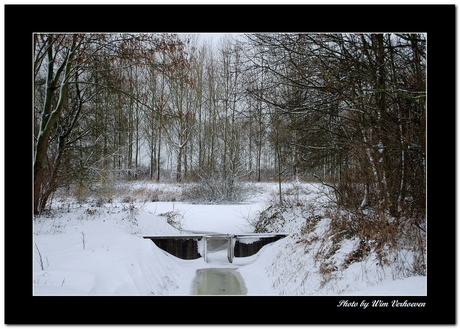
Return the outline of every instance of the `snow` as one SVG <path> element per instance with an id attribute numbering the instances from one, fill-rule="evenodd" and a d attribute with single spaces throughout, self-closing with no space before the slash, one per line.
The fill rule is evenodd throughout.
<path id="1" fill-rule="evenodd" d="M 139 201 L 123 202 L 116 200 L 101 204 L 93 201 L 68 203 L 54 200 L 52 214 L 36 217 L 34 227 L 34 243 L 33 290 L 35 296 L 152 296 L 156 295 L 187 296 L 191 294 L 193 281 L 197 270 L 205 268 L 234 268 L 242 275 L 248 295 L 261 296 L 299 295 L 310 296 L 426 296 L 426 276 L 396 277 L 391 267 L 379 268 L 372 259 L 354 263 L 324 285 L 310 251 L 298 244 L 300 223 L 294 217 L 285 219 L 284 230 L 289 229 L 290 236 L 264 246 L 257 254 L 249 257 L 235 258 L 233 263 L 228 262 L 224 251 L 210 253 L 207 264 L 203 258 L 191 260 L 180 259 L 165 252 L 143 236 L 185 234 L 205 232 L 215 232 L 227 234 L 252 233 L 251 220 L 267 208 L 267 197 L 276 186 L 269 184 L 259 184 L 260 193 L 244 204 L 218 205 L 204 205 L 163 201 L 155 202 Z M 327 202 L 318 185 L 310 184 L 308 197 L 316 205 Z M 324 219 L 316 225 L 314 234 L 321 237 L 328 224 L 328 220 Z M 166 213 L 174 213 L 180 225 L 176 228 L 168 224 Z M 353 243 L 352 239 L 336 253 L 336 257 L 349 252 Z M 308 248 L 320 248 L 320 240 L 312 243 Z"/>

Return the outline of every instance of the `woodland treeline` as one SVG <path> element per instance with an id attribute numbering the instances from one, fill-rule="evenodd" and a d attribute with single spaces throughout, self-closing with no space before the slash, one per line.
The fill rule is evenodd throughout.
<path id="1" fill-rule="evenodd" d="M 416 226 L 424 226 L 426 187 L 426 34 L 270 34 L 227 36 L 218 43 L 211 43 L 196 35 L 154 34 L 35 34 L 33 46 L 34 66 L 34 213 L 42 213 L 59 187 L 70 187 L 90 189 L 107 185 L 114 181 L 144 179 L 155 181 L 193 182 L 215 191 L 231 202 L 235 197 L 238 182 L 294 179 L 315 180 L 331 187 L 336 193 L 338 205 L 359 212 L 369 208 L 378 216 L 389 215 L 395 218 L 410 218 Z"/>

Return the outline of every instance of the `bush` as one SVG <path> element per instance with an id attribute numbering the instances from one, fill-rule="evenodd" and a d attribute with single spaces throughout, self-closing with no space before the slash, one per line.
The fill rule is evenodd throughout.
<path id="1" fill-rule="evenodd" d="M 182 195 L 184 201 L 188 201 L 194 203 L 217 203 L 215 204 L 224 203 L 235 203 L 247 201 L 251 197 L 254 190 L 251 184 L 246 182 L 241 182 L 237 180 L 225 179 L 218 177 L 213 177 L 208 179 L 202 179 L 201 182 L 184 185 Z"/>
<path id="2" fill-rule="evenodd" d="M 180 230 L 184 227 L 183 226 L 184 215 L 178 211 L 169 211 L 169 212 L 158 214 L 158 216 L 165 217 L 168 224 L 177 229 Z"/>

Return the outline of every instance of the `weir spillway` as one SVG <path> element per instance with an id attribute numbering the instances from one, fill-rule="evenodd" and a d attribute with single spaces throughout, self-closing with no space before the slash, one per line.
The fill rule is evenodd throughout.
<path id="1" fill-rule="evenodd" d="M 227 249 L 227 259 L 232 264 L 234 257 L 247 257 L 255 254 L 264 246 L 287 236 L 287 234 L 281 233 L 258 233 L 236 234 L 226 234 L 215 233 L 211 234 L 190 234 L 172 235 L 150 236 L 144 236 L 145 239 L 150 239 L 161 249 L 181 259 L 195 259 L 203 257 L 205 262 L 208 262 L 208 253 L 216 250 Z"/>

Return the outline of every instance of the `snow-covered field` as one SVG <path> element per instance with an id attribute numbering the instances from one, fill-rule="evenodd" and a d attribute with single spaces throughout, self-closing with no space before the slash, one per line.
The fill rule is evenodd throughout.
<path id="1" fill-rule="evenodd" d="M 87 203 L 54 201 L 52 214 L 37 217 L 34 224 L 33 277 L 33 291 L 35 296 L 146 296 L 161 295 L 186 296 L 191 294 L 192 282 L 198 269 L 212 267 L 235 267 L 243 277 L 248 295 L 269 296 L 353 296 L 426 296 L 426 277 L 420 276 L 406 278 L 396 276 L 391 266 L 384 268 L 377 266 L 372 258 L 354 263 L 343 271 L 337 271 L 332 279 L 325 281 L 311 255 L 314 249 L 322 247 L 321 241 L 310 243 L 308 251 L 303 243 L 298 243 L 298 233 L 306 219 L 294 214 L 279 227 L 290 236 L 265 246 L 256 255 L 237 259 L 231 264 L 216 255 L 206 264 L 203 259 L 185 260 L 177 258 L 165 252 L 143 236 L 181 234 L 190 231 L 200 231 L 238 234 L 254 232 L 254 219 L 268 207 L 267 200 L 277 185 L 260 184 L 252 199 L 243 204 L 221 205 L 201 205 L 182 202 L 148 201 L 136 199 L 133 194 L 129 202 L 114 200 L 104 203 L 89 199 Z M 308 200 L 318 212 L 327 201 L 320 185 L 306 184 Z M 328 219 L 324 218 L 316 224 L 313 233 L 320 238 L 328 224 Z M 353 244 L 352 240 L 335 253 L 337 257 L 349 251 Z M 168 213 L 173 221 L 174 227 L 168 224 Z M 159 188 L 153 183 L 143 188 Z"/>

